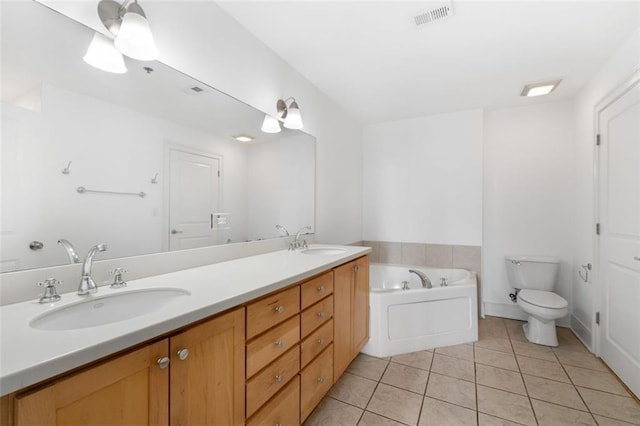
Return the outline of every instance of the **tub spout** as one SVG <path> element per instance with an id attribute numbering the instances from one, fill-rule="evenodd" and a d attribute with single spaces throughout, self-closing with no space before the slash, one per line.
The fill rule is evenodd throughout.
<path id="1" fill-rule="evenodd" d="M 431 289 L 432 288 L 432 284 L 430 280 L 426 274 L 424 272 L 417 270 L 410 269 L 408 273 L 415 273 L 420 279 L 422 283 L 423 288 Z"/>

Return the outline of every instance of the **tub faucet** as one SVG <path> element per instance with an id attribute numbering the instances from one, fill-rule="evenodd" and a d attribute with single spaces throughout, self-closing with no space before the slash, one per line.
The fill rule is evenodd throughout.
<path id="1" fill-rule="evenodd" d="M 93 256 L 98 252 L 103 252 L 107 250 L 106 244 L 99 244 L 92 247 L 89 251 L 85 259 L 83 264 L 81 281 L 78 290 L 78 295 L 85 295 L 98 292 L 97 286 L 93 280 L 91 276 L 91 272 L 92 262 Z"/>
<path id="2" fill-rule="evenodd" d="M 66 239 L 58 239 L 57 244 L 61 246 L 66 250 L 70 263 L 79 263 L 79 258 L 72 243 Z"/>
<path id="3" fill-rule="evenodd" d="M 415 273 L 420 279 L 422 283 L 423 288 L 431 289 L 432 288 L 432 284 L 430 280 L 426 274 L 424 272 L 417 270 L 410 269 L 408 273 Z"/>

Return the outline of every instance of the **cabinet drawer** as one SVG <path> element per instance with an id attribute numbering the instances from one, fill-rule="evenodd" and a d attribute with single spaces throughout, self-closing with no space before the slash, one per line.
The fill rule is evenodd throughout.
<path id="1" fill-rule="evenodd" d="M 285 353 L 299 342 L 300 336 L 299 316 L 296 316 L 275 327 L 247 344 L 246 358 L 247 356 L 246 373 L 246 377 L 251 377 L 261 369 L 275 359 Z"/>
<path id="2" fill-rule="evenodd" d="M 304 309 L 308 307 L 327 296 L 333 293 L 333 271 L 329 271 L 300 285 L 301 286 L 301 309 Z"/>
<path id="3" fill-rule="evenodd" d="M 333 316 L 333 296 L 330 296 L 313 305 L 301 313 L 301 338 L 305 337 L 314 330 Z"/>
<path id="4" fill-rule="evenodd" d="M 333 327 L 334 321 L 331 319 L 315 331 L 306 338 L 304 340 L 301 344 L 301 368 L 303 368 L 333 341 Z"/>
<path id="5" fill-rule="evenodd" d="M 277 425 L 288 426 L 296 426 L 300 424 L 300 379 L 297 374 L 292 381 L 284 387 L 285 388 L 253 415 L 247 422 L 247 426 Z"/>
<path id="6" fill-rule="evenodd" d="M 301 372 L 301 397 L 300 401 L 301 417 L 301 421 L 304 421 L 332 386 L 333 382 L 333 344 L 332 344 L 323 352 Z"/>
<path id="7" fill-rule="evenodd" d="M 262 371 L 247 382 L 246 389 L 246 403 L 247 417 L 251 415 L 256 411 L 277 392 L 281 389 L 293 378 L 298 374 L 299 368 L 299 346 L 296 346 L 283 356 L 268 366 Z"/>
<path id="8" fill-rule="evenodd" d="M 247 307 L 247 319 L 246 323 L 247 335 L 248 340 L 266 330 L 300 312 L 299 306 L 300 290 L 298 285 L 287 290 L 282 291 L 250 304 Z"/>

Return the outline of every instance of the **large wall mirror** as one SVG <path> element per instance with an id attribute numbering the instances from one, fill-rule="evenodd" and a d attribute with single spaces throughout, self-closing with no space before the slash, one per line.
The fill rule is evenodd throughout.
<path id="1" fill-rule="evenodd" d="M 35 2 L 4 2 L 1 20 L 2 63 L 1 237 L 1 272 L 66 264 L 72 261 L 58 240 L 70 240 L 81 259 L 91 245 L 105 242 L 109 249 L 99 257 L 105 259 L 277 237 L 281 235 L 275 226 L 279 223 L 293 232 L 304 226 L 314 227 L 315 139 L 304 132 L 285 129 L 280 133 L 269 134 L 259 131 L 265 114 L 159 62 L 140 62 L 126 58 L 127 74 L 110 74 L 87 65 L 82 58 L 95 32 Z M 250 142 L 240 142 L 233 138 L 240 135 L 254 137 Z"/>

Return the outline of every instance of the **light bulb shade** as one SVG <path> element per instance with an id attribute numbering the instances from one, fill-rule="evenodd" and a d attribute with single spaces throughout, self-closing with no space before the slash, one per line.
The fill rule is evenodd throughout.
<path id="1" fill-rule="evenodd" d="M 83 59 L 86 63 L 94 67 L 107 72 L 122 74 L 128 72 L 122 55 L 115 47 L 112 40 L 111 40 L 102 34 L 96 32 L 94 35 L 92 40 Z"/>
<path id="2" fill-rule="evenodd" d="M 296 102 L 294 100 L 288 108 L 285 119 L 284 123 L 284 127 L 291 129 L 303 129 L 303 124 L 299 108 Z"/>
<path id="3" fill-rule="evenodd" d="M 275 118 L 265 113 L 265 117 L 262 125 L 261 130 L 266 133 L 279 133 L 281 130 L 279 123 L 279 121 Z"/>
<path id="4" fill-rule="evenodd" d="M 134 12 L 127 12 L 124 16 L 117 36 L 115 40 L 115 46 L 125 55 L 138 60 L 145 61 L 150 61 L 158 58 L 159 52 L 155 44 L 147 19 L 143 16 Z"/>

